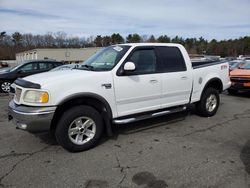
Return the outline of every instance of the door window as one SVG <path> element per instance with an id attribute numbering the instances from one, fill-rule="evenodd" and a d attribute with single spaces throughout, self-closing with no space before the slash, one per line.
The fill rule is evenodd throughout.
<path id="1" fill-rule="evenodd" d="M 46 62 L 40 62 L 39 65 L 39 70 L 44 71 L 42 70 L 47 70 L 48 68 L 48 63 Z"/>
<path id="2" fill-rule="evenodd" d="M 136 70 L 131 73 L 132 74 L 145 74 L 154 73 L 156 68 L 156 57 L 155 53 L 153 49 L 143 49 L 139 50 L 136 50 L 131 56 L 128 61 L 131 62 L 133 62 L 135 64 Z"/>
<path id="3" fill-rule="evenodd" d="M 50 62 L 48 64 L 48 69 L 50 69 L 54 68 L 54 63 Z"/>
<path id="4" fill-rule="evenodd" d="M 175 72 L 186 71 L 186 65 L 183 57 L 180 51 L 177 47 L 170 47 L 162 46 L 156 48 L 160 63 L 159 66 L 159 72 Z"/>
<path id="5" fill-rule="evenodd" d="M 31 72 L 38 69 L 37 63 L 31 63 L 27 64 L 21 67 L 20 70 L 23 72 Z"/>

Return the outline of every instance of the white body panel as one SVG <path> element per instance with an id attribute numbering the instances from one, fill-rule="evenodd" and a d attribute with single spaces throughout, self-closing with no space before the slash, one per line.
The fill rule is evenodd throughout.
<path id="1" fill-rule="evenodd" d="M 193 90 L 192 94 L 191 103 L 193 103 L 199 101 L 203 90 L 208 81 L 212 79 L 217 78 L 221 80 L 223 84 L 223 90 L 225 90 L 231 86 L 231 83 L 228 75 L 229 73 L 228 68 L 221 69 L 224 66 L 230 67 L 226 64 L 228 63 L 222 63 L 224 64 L 220 64 L 209 66 L 204 67 L 196 69 L 193 69 Z"/>
<path id="2" fill-rule="evenodd" d="M 162 108 L 171 107 L 179 105 L 188 104 L 190 99 L 190 95 L 192 90 L 193 74 L 191 63 L 190 59 L 185 49 L 185 48 L 180 45 L 177 46 L 180 50 L 186 63 L 186 64 L 187 71 L 177 72 L 161 73 L 162 83 Z"/>
<path id="3" fill-rule="evenodd" d="M 49 91 L 49 102 L 43 106 L 57 106 L 61 102 L 71 96 L 81 93 L 92 93 L 100 96 L 108 102 L 112 110 L 113 118 L 153 110 L 180 105 L 186 104 L 190 102 L 196 102 L 200 100 L 201 94 L 207 82 L 214 78 L 219 78 L 223 84 L 223 89 L 227 89 L 230 85 L 230 82 L 228 74 L 228 64 L 219 64 L 196 69 L 193 70 L 190 59 L 184 47 L 178 44 L 165 44 L 159 43 L 142 44 L 127 44 L 132 46 L 116 66 L 111 71 L 101 72 L 78 70 L 68 70 L 44 73 L 27 77 L 24 79 L 41 85 L 41 90 Z M 163 73 L 145 75 L 129 76 L 122 76 L 118 77 L 116 73 L 119 68 L 132 49 L 138 46 L 173 46 L 179 48 L 183 56 L 186 63 L 187 71 L 183 72 Z M 22 101 L 22 95 L 19 104 L 22 104 L 32 106 L 42 106 L 41 104 L 29 104 Z M 102 84 L 110 84 L 113 86 L 109 89 L 105 88 Z M 28 90 L 22 87 L 23 91 Z M 190 101 L 190 95 L 192 96 Z"/>
<path id="4" fill-rule="evenodd" d="M 98 95 L 104 98 L 109 104 L 112 110 L 114 117 L 118 116 L 116 112 L 115 97 L 113 87 L 111 89 L 107 89 L 101 84 L 105 84 L 109 83 L 113 85 L 112 73 L 110 71 L 106 72 L 98 72 L 79 70 L 73 69 L 71 70 L 66 70 L 51 72 L 44 73 L 31 76 L 25 78 L 25 80 L 40 84 L 42 86 L 41 90 L 48 91 L 50 96 L 49 103 L 43 105 L 46 106 L 57 106 L 61 102 L 71 96 L 82 93 L 90 93 Z M 31 105 L 26 103 L 22 101 L 22 104 Z M 39 105 L 31 104 L 34 106 L 41 106 L 41 104 Z"/>
<path id="5" fill-rule="evenodd" d="M 125 76 L 114 76 L 114 83 L 118 116 L 123 116 L 131 114 L 136 113 L 147 111 L 154 110 L 161 108 L 161 104 L 162 100 L 161 95 L 161 78 L 160 74 L 143 74 L 145 75 Z"/>

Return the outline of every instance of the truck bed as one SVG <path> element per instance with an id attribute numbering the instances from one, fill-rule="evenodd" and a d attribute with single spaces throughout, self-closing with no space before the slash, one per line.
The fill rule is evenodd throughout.
<path id="1" fill-rule="evenodd" d="M 205 61 L 193 61 L 192 64 L 193 69 L 196 69 L 209 66 L 220 64 L 224 63 L 227 61 L 213 60 L 209 60 Z"/>
<path id="2" fill-rule="evenodd" d="M 192 64 L 193 72 L 193 90 L 192 94 L 191 103 L 193 103 L 199 101 L 203 90 L 207 82 L 212 79 L 220 79 L 223 84 L 223 86 L 222 90 L 224 90 L 228 88 L 230 84 L 230 81 L 228 75 L 229 74 L 228 65 L 227 61 L 217 61 L 212 60 L 210 61 L 197 61 L 190 63 Z"/>

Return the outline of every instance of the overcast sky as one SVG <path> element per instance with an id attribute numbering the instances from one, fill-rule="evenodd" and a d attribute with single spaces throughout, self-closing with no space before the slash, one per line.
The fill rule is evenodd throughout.
<path id="1" fill-rule="evenodd" d="M 113 33 L 119 33 L 125 36 L 131 33 L 137 33 L 141 35 L 148 35 L 153 34 L 157 36 L 165 34 L 171 37 L 177 36 L 188 37 L 203 37 L 209 40 L 214 39 L 222 39 L 237 38 L 243 36 L 250 35 L 250 0 L 67 0 L 0 0 L 0 31 L 5 31 L 9 34 L 18 31 L 22 33 L 43 34 L 51 32 L 63 31 L 72 36 L 88 36 L 100 34 L 101 35 L 110 35 Z"/>

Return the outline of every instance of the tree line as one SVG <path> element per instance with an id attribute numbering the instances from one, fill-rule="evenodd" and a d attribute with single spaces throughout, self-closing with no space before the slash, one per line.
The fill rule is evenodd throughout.
<path id="1" fill-rule="evenodd" d="M 37 48 L 74 48 L 97 47 L 103 47 L 115 44 L 128 43 L 152 42 L 167 43 L 178 43 L 184 45 L 188 52 L 192 54 L 200 54 L 215 55 L 219 55 L 223 57 L 230 56 L 246 55 L 250 55 L 250 36 L 241 37 L 237 39 L 221 40 L 219 41 L 214 39 L 210 41 L 207 40 L 202 37 L 198 38 L 185 38 L 177 36 L 172 38 L 166 35 L 162 35 L 156 38 L 154 35 L 150 35 L 128 34 L 125 38 L 118 33 L 114 33 L 108 37 L 108 35 L 104 36 L 100 35 L 87 37 L 77 37 L 68 35 L 64 32 L 48 33 L 43 35 L 23 34 L 19 32 L 15 32 L 12 34 L 8 34 L 4 31 L 0 33 L 0 59 L 5 60 L 11 59 L 15 59 L 15 55 L 16 53 Z"/>

